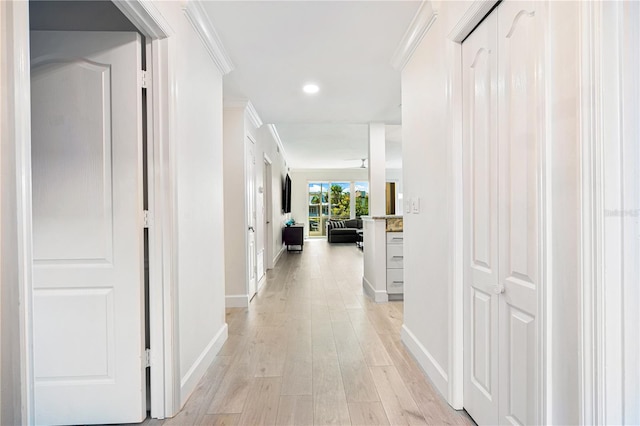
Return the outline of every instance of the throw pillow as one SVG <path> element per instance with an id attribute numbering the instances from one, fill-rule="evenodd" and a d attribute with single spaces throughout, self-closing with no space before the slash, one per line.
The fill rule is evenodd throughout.
<path id="1" fill-rule="evenodd" d="M 346 226 L 345 221 L 336 221 L 336 227 L 339 228 L 346 228 Z"/>

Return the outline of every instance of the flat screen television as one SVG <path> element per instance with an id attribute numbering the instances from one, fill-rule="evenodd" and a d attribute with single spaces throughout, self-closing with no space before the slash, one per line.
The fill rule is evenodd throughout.
<path id="1" fill-rule="evenodd" d="M 282 209 L 284 213 L 291 213 L 291 190 L 292 192 L 291 184 L 291 180 L 288 173 L 285 178 L 283 183 L 282 194 Z"/>

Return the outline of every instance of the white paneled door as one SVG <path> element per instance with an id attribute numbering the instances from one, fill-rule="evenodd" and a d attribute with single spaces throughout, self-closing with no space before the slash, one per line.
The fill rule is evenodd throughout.
<path id="1" fill-rule="evenodd" d="M 540 159 L 544 105 L 540 54 L 543 40 L 535 2 L 503 1 L 463 43 L 463 83 L 465 170 L 465 374 L 464 406 L 478 424 L 538 424 L 538 342 L 537 305 L 539 288 L 541 167 Z"/>
<path id="2" fill-rule="evenodd" d="M 498 386 L 499 380 L 498 349 L 499 277 L 498 224 L 498 156 L 497 55 L 497 14 L 495 10 L 463 43 L 463 85 L 465 164 L 465 237 L 465 295 L 464 308 L 467 315 L 465 319 L 465 371 L 464 406 L 479 424 L 496 424 L 498 419 Z"/>
<path id="3" fill-rule="evenodd" d="M 146 417 L 146 397 L 144 357 L 142 140 L 141 44 L 139 34 L 116 32 L 31 32 L 32 76 L 31 87 L 32 103 L 33 244 L 35 412 L 37 424 L 82 424 L 140 422 Z"/>

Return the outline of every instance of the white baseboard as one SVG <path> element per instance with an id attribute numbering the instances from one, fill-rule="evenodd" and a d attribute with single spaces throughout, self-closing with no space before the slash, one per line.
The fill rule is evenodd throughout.
<path id="1" fill-rule="evenodd" d="M 442 396 L 446 399 L 448 399 L 448 375 L 442 367 L 409 329 L 403 324 L 401 332 L 401 337 L 402 341 L 416 360 L 422 369 L 435 386 Z"/>
<path id="2" fill-rule="evenodd" d="M 370 297 L 377 303 L 388 302 L 388 293 L 385 291 L 376 291 L 373 285 L 363 276 L 363 289 L 366 295 Z"/>
<path id="3" fill-rule="evenodd" d="M 225 295 L 225 308 L 240 308 L 249 306 L 250 299 L 248 294 L 242 294 L 238 295 Z"/>
<path id="4" fill-rule="evenodd" d="M 227 339 L 228 335 L 228 327 L 226 322 L 205 348 L 185 375 L 181 381 L 180 397 L 181 407 L 183 406 L 202 378 Z"/>
<path id="5" fill-rule="evenodd" d="M 276 255 L 273 263 L 275 268 L 276 263 L 277 264 L 285 250 L 285 246 L 283 245 L 280 250 Z"/>
<path id="6" fill-rule="evenodd" d="M 258 293 L 266 282 L 267 280 L 267 275 L 265 272 L 262 277 L 259 281 L 258 284 L 257 289 Z"/>

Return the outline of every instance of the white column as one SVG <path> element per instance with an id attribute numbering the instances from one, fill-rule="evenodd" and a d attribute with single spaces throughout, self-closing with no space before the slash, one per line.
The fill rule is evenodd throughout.
<path id="1" fill-rule="evenodd" d="M 369 216 L 380 216 L 385 215 L 386 211 L 385 206 L 385 182 L 386 178 L 385 173 L 386 168 L 385 151 L 385 123 L 370 123 L 369 128 L 369 162 L 368 166 L 369 184 Z"/>

